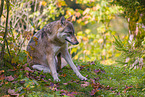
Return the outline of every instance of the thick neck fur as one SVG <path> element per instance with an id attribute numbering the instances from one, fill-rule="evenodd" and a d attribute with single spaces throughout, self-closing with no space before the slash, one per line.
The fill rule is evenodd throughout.
<path id="1" fill-rule="evenodd" d="M 57 37 L 58 30 L 61 26 L 60 21 L 55 21 L 53 22 L 52 22 L 48 24 L 40 30 L 34 35 L 34 37 L 41 38 L 41 40 L 47 42 L 51 42 L 56 45 L 60 46 L 66 43 L 67 42 L 61 42 Z"/>

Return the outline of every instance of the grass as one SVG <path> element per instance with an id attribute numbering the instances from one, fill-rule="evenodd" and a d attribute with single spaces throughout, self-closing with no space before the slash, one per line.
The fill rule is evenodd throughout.
<path id="1" fill-rule="evenodd" d="M 110 66 L 103 65 L 98 62 L 92 63 L 84 62 L 86 63 L 74 61 L 76 62 L 74 63 L 79 65 L 79 67 L 80 71 L 83 76 L 87 76 L 88 80 L 86 81 L 81 81 L 74 73 L 70 67 L 71 66 L 64 67 L 59 73 L 60 82 L 53 82 L 52 76 L 50 74 L 37 71 L 32 72 L 31 74 L 31 70 L 27 69 L 17 69 L 13 70 L 5 69 L 5 71 L 0 73 L 1 78 L 0 81 L 0 97 L 6 95 L 16 95 L 16 94 L 20 96 L 24 95 L 27 97 L 58 97 L 62 96 L 65 97 L 69 96 L 74 97 L 72 96 L 79 97 L 91 97 L 89 96 L 96 97 L 145 97 L 145 69 L 141 70 L 138 69 L 132 70 L 126 68 L 113 65 L 108 65 Z M 12 79 L 6 78 L 11 75 L 15 79 Z M 14 89 L 13 93 L 7 90 L 13 90 Z M 4 77 L 2 79 L 2 76 L 6 76 Z M 1 71 L 4 70 L 3 68 Z"/>

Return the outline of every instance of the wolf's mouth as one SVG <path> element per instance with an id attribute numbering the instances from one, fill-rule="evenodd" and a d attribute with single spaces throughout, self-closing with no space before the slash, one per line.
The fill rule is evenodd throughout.
<path id="1" fill-rule="evenodd" d="M 72 42 L 67 39 L 64 39 L 73 45 L 75 45 L 79 43 L 80 42 L 76 42 L 74 43 Z"/>

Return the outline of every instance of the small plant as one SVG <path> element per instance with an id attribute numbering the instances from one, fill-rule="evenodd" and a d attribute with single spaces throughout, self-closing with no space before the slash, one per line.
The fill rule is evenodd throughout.
<path id="1" fill-rule="evenodd" d="M 124 66 L 128 66 L 127 67 L 132 69 L 137 68 L 142 68 L 144 64 L 143 61 L 145 57 L 145 52 L 143 43 L 145 42 L 143 41 L 141 46 L 140 47 L 136 47 L 133 45 L 137 42 L 132 42 L 125 40 L 121 40 L 119 37 L 117 38 L 114 36 L 115 41 L 114 42 L 115 45 L 117 50 L 121 52 L 121 54 L 117 60 L 117 62 L 124 65 Z"/>

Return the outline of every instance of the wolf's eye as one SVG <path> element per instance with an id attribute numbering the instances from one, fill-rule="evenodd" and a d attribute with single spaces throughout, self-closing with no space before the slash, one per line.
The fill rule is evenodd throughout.
<path id="1" fill-rule="evenodd" d="M 72 34 L 72 32 L 67 32 L 70 34 Z"/>
<path id="2" fill-rule="evenodd" d="M 67 34 L 72 34 L 72 32 L 64 32 Z"/>

